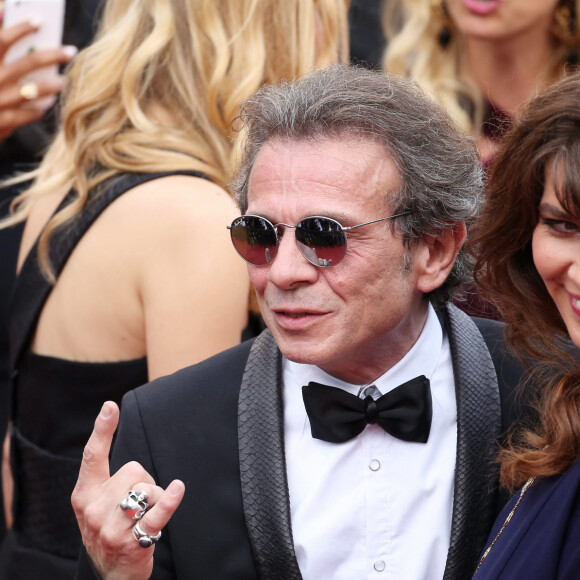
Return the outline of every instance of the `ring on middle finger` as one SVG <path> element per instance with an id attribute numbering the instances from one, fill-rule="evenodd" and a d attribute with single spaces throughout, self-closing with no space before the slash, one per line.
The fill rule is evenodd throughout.
<path id="1" fill-rule="evenodd" d="M 119 504 L 122 510 L 133 520 L 138 520 L 143 517 L 149 506 L 147 499 L 148 497 L 147 493 L 143 490 L 138 491 L 134 490 L 130 490 L 125 498 Z"/>

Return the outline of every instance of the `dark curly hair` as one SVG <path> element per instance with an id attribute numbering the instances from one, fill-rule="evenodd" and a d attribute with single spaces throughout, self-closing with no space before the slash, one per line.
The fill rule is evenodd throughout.
<path id="1" fill-rule="evenodd" d="M 552 175 L 557 197 L 563 208 L 572 215 L 580 217 L 580 75 L 576 74 L 563 79 L 530 101 L 506 138 L 490 169 L 485 202 L 478 220 L 472 230 L 469 248 L 475 258 L 474 277 L 483 294 L 496 305 L 506 324 L 506 339 L 522 357 L 532 357 L 544 363 L 543 372 L 536 371 L 543 382 L 539 401 L 540 429 L 521 428 L 513 433 L 506 448 L 499 454 L 502 465 L 502 483 L 511 488 L 521 484 L 532 476 L 547 476 L 564 472 L 580 456 L 580 366 L 571 354 L 568 332 L 562 318 L 534 264 L 532 250 L 532 237 L 539 218 L 539 204 L 544 191 L 546 175 Z"/>

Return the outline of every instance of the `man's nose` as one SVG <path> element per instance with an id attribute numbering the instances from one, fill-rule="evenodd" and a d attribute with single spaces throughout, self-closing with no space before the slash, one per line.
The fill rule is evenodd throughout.
<path id="1" fill-rule="evenodd" d="M 271 263 L 269 271 L 269 279 L 277 286 L 281 288 L 289 288 L 299 284 L 308 284 L 316 281 L 319 274 L 319 269 L 308 261 L 302 254 L 295 239 L 295 229 L 282 227 L 283 229 L 280 236 L 275 260 Z"/>

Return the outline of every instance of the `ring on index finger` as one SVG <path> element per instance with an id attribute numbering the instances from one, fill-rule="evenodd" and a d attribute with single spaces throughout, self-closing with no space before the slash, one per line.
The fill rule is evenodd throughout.
<path id="1" fill-rule="evenodd" d="M 148 498 L 147 493 L 143 490 L 138 491 L 130 490 L 125 498 L 119 504 L 121 508 L 131 519 L 138 520 L 143 516 L 149 507 Z"/>
<path id="2" fill-rule="evenodd" d="M 39 94 L 39 91 L 37 83 L 33 81 L 28 81 L 21 84 L 19 88 L 19 92 L 21 97 L 26 101 L 34 100 L 38 98 Z"/>
<path id="3" fill-rule="evenodd" d="M 137 540 L 140 546 L 144 548 L 147 548 L 159 541 L 162 535 L 162 531 L 157 532 L 157 534 L 146 534 L 142 529 L 138 520 L 132 530 L 133 537 Z"/>

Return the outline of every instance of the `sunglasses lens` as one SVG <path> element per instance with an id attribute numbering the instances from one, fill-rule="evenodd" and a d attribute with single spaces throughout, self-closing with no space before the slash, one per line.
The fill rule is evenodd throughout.
<path id="1" fill-rule="evenodd" d="M 296 239 L 301 252 L 309 262 L 320 267 L 328 267 L 336 265 L 344 256 L 346 252 L 346 235 L 338 222 L 330 218 L 318 217 L 304 218 L 298 225 L 296 229 Z"/>
<path id="2" fill-rule="evenodd" d="M 256 216 L 241 216 L 235 220 L 231 225 L 230 230 L 232 242 L 236 250 L 242 258 L 251 264 L 260 266 L 268 263 L 272 261 L 276 255 L 277 249 L 277 237 L 273 225 L 263 218 Z"/>

